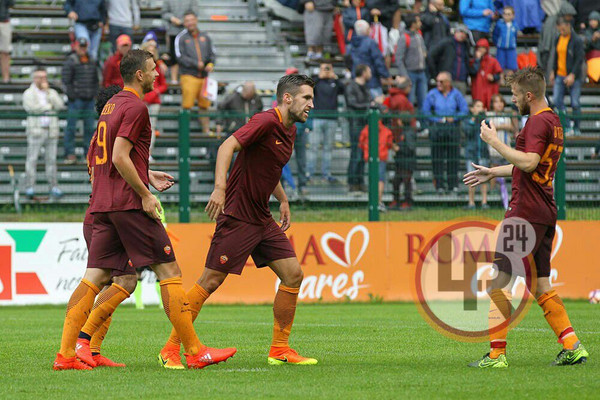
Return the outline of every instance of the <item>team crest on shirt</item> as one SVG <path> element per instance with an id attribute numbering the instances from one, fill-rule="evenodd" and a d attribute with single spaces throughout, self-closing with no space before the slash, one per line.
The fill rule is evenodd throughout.
<path id="1" fill-rule="evenodd" d="M 133 264 L 131 260 L 128 260 L 128 265 L 131 267 L 133 267 Z"/>
<path id="2" fill-rule="evenodd" d="M 225 264 L 228 260 L 228 257 L 225 255 L 221 255 L 220 258 L 220 262 L 221 264 Z"/>
<path id="3" fill-rule="evenodd" d="M 170 255 L 172 250 L 170 246 L 168 245 L 167 244 L 164 248 L 164 250 L 165 254 Z"/>

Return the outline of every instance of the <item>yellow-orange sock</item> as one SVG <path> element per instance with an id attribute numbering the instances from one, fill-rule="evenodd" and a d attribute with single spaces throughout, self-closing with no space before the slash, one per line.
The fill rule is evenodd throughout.
<path id="1" fill-rule="evenodd" d="M 165 312 L 177 333 L 187 353 L 193 355 L 197 354 L 203 347 L 194 330 L 191 314 L 189 301 L 182 286 L 182 281 L 181 276 L 160 281 L 161 295 Z"/>
<path id="2" fill-rule="evenodd" d="M 188 292 L 187 295 L 190 305 L 190 309 L 192 318 L 192 322 L 194 322 L 198 315 L 204 303 L 210 295 L 206 290 L 196 283 Z M 181 344 L 181 340 L 177 334 L 176 330 L 172 328 L 171 334 L 169 338 L 165 347 L 179 347 Z"/>
<path id="3" fill-rule="evenodd" d="M 114 282 L 109 288 L 101 293 L 95 303 L 89 317 L 81 331 L 82 332 L 93 337 L 97 330 L 104 324 L 107 319 L 111 317 L 116 308 L 126 299 L 130 296 L 130 293 Z"/>
<path id="4" fill-rule="evenodd" d="M 83 278 L 80 283 L 73 293 L 68 303 L 63 328 L 61 343 L 61 347 L 59 353 L 66 358 L 70 358 L 75 356 L 75 348 L 79 332 L 81 328 L 87 320 L 95 298 L 99 291 L 97 286 Z"/>
<path id="5" fill-rule="evenodd" d="M 292 288 L 280 285 L 275 297 L 273 309 L 274 321 L 272 347 L 289 347 L 288 341 L 291 331 L 295 314 L 299 288 Z"/>
<path id="6" fill-rule="evenodd" d="M 557 294 L 555 290 L 550 290 L 540 296 L 537 300 L 538 303 L 544 312 L 544 316 L 556 335 L 559 343 L 562 343 L 565 349 L 573 349 L 576 344 L 579 340 L 576 335 L 572 327 L 563 302 Z"/>
<path id="7" fill-rule="evenodd" d="M 93 355 L 100 352 L 101 347 L 103 340 L 104 340 L 112 320 L 112 316 L 106 319 L 106 320 L 100 327 L 92 336 L 90 342 L 90 349 Z"/>
<path id="8" fill-rule="evenodd" d="M 512 297 L 511 293 L 505 290 L 497 289 L 493 289 L 490 294 L 491 301 L 488 315 L 490 344 L 490 358 L 496 358 L 501 354 L 506 354 L 506 341 L 508 330 L 508 325 L 510 322 L 512 307 L 511 303 Z"/>

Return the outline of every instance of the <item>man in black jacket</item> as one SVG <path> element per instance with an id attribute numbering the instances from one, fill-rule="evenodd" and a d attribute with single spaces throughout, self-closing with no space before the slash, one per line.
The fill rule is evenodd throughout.
<path id="1" fill-rule="evenodd" d="M 263 103 L 261 97 L 256 92 L 256 88 L 254 82 L 248 81 L 226 97 L 223 101 L 218 104 L 218 110 L 225 112 L 225 117 L 217 122 L 216 131 L 219 136 L 224 130 L 227 136 L 234 132 L 246 123 L 247 123 L 251 116 L 263 110 Z M 239 114 L 227 118 L 227 113 L 234 114 Z M 247 114 L 244 117 L 240 114 Z"/>
<path id="2" fill-rule="evenodd" d="M 450 36 L 450 25 L 448 19 L 442 12 L 444 8 L 444 0 L 430 0 L 426 11 L 421 14 L 422 29 L 422 33 L 427 49 L 430 49 L 433 45 Z"/>
<path id="3" fill-rule="evenodd" d="M 88 56 L 88 41 L 84 38 L 79 38 L 76 43 L 75 51 L 68 56 L 62 70 L 62 82 L 68 98 L 68 112 L 67 125 L 65 133 L 64 147 L 65 151 L 65 163 L 72 164 L 76 162 L 77 158 L 75 154 L 75 135 L 78 120 L 83 118 L 84 126 L 83 155 L 87 154 L 88 149 L 95 127 L 95 122 L 94 99 L 97 93 L 99 86 L 99 71 L 97 62 Z"/>
<path id="4" fill-rule="evenodd" d="M 580 130 L 580 122 L 578 117 L 581 111 L 580 101 L 582 82 L 583 82 L 582 65 L 584 58 L 584 52 L 583 43 L 579 36 L 575 33 L 570 23 L 563 16 L 557 19 L 557 29 L 560 35 L 555 39 L 551 52 L 549 65 L 553 68 L 550 74 L 550 84 L 554 84 L 553 95 L 553 104 L 561 111 L 566 111 L 564 103 L 565 92 L 568 90 L 571 98 L 571 106 L 575 115 L 574 124 L 574 130 L 575 134 L 579 134 Z"/>
<path id="5" fill-rule="evenodd" d="M 453 80 L 452 85 L 459 90 L 465 96 L 467 89 L 467 79 L 469 75 L 475 75 L 477 71 L 470 65 L 470 41 L 468 28 L 464 25 L 458 25 L 455 29 L 453 36 L 446 38 L 431 47 L 427 56 L 428 69 L 430 72 L 430 77 L 435 77 L 441 72 L 446 71 L 450 72 Z"/>

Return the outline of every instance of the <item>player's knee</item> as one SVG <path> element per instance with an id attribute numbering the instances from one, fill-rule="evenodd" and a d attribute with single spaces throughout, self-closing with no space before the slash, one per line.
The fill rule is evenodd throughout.
<path id="1" fill-rule="evenodd" d="M 296 287 L 300 287 L 303 280 L 304 275 L 302 270 L 299 264 L 298 263 L 297 268 L 296 268 L 286 277 L 286 281 L 282 283 L 286 286 L 296 288 Z"/>
<path id="2" fill-rule="evenodd" d="M 120 286 L 124 289 L 130 294 L 134 292 L 137 285 L 137 276 L 132 274 L 133 275 L 127 275 L 116 277 L 113 279 L 116 284 Z"/>

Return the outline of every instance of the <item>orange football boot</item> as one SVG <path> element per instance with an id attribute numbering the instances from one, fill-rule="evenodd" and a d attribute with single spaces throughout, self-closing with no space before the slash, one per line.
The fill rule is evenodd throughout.
<path id="1" fill-rule="evenodd" d="M 92 370 L 93 368 L 81 361 L 76 358 L 78 357 L 65 358 L 58 352 L 53 365 L 53 370 Z"/>
<path id="2" fill-rule="evenodd" d="M 77 357 L 84 362 L 92 367 L 96 367 L 96 363 L 91 353 L 90 345 L 90 341 L 87 339 L 78 338 L 75 349 Z"/>
<path id="3" fill-rule="evenodd" d="M 158 358 L 159 364 L 163 367 L 167 369 L 173 369 L 180 370 L 185 368 L 181 361 L 180 350 L 180 346 L 172 346 L 167 345 L 159 352 Z"/>
<path id="4" fill-rule="evenodd" d="M 225 361 L 231 357 L 237 352 L 237 348 L 230 348 L 220 349 L 214 348 L 206 347 L 195 355 L 184 354 L 186 358 L 187 365 L 189 369 L 201 369 L 209 365 L 217 364 L 221 362 Z"/>
<path id="5" fill-rule="evenodd" d="M 125 367 L 127 366 L 123 363 L 117 363 L 104 356 L 101 355 L 101 354 L 97 354 L 92 356 L 95 362 L 97 367 L 103 367 L 101 366 L 110 367 Z"/>
<path id="6" fill-rule="evenodd" d="M 269 353 L 268 360 L 268 364 L 273 365 L 282 365 L 286 364 L 299 365 L 315 365 L 319 362 L 313 358 L 308 358 L 301 356 L 294 350 L 289 347 L 276 347 L 272 346 Z"/>

